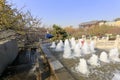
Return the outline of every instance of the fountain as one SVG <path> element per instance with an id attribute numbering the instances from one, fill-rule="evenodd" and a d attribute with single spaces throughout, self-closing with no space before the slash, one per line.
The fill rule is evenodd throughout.
<path id="1" fill-rule="evenodd" d="M 56 47 L 55 51 L 63 51 L 63 49 L 61 43 L 58 43 Z"/>
<path id="2" fill-rule="evenodd" d="M 64 49 L 63 58 L 72 58 L 73 57 L 71 53 L 71 50 L 68 39 L 65 40 Z"/>
<path id="3" fill-rule="evenodd" d="M 100 64 L 98 62 L 98 56 L 94 54 L 93 53 L 91 58 L 90 56 L 90 59 L 88 61 L 89 64 L 93 66 L 99 66 Z"/>
<path id="4" fill-rule="evenodd" d="M 109 61 L 108 56 L 106 52 L 101 52 L 100 57 L 100 61 L 107 63 L 109 63 Z"/>
<path id="5" fill-rule="evenodd" d="M 64 48 L 64 45 L 62 40 L 60 40 L 60 42 L 58 43 L 60 43 L 62 48 Z"/>
<path id="6" fill-rule="evenodd" d="M 55 50 L 58 51 L 63 51 L 63 43 L 61 39 L 60 41 L 57 45 Z"/>
<path id="7" fill-rule="evenodd" d="M 116 72 L 115 74 L 114 72 L 114 75 L 112 79 L 113 80 L 120 80 L 120 72 Z"/>
<path id="8" fill-rule="evenodd" d="M 69 47 L 67 46 L 71 47 L 70 46 L 68 39 L 66 39 L 64 43 L 64 48 Z"/>
<path id="9" fill-rule="evenodd" d="M 76 42 L 74 37 L 73 36 L 70 40 L 71 45 L 71 49 L 74 49 L 76 45 Z"/>
<path id="10" fill-rule="evenodd" d="M 85 41 L 82 47 L 82 53 L 85 54 L 90 54 L 90 50 L 88 45 L 86 41 Z"/>
<path id="11" fill-rule="evenodd" d="M 71 52 L 71 48 L 69 46 L 64 48 L 63 58 L 72 58 Z"/>
<path id="12" fill-rule="evenodd" d="M 51 44 L 50 48 L 55 48 L 56 46 L 55 42 L 52 42 L 52 46 Z"/>
<path id="13" fill-rule="evenodd" d="M 76 57 L 80 57 L 81 56 L 81 52 L 80 45 L 81 44 L 77 43 L 74 49 L 74 56 Z"/>
<path id="14" fill-rule="evenodd" d="M 65 67 L 68 71 L 69 72 L 75 77 L 77 78 L 75 79 L 82 80 L 80 79 L 85 80 L 118 80 L 115 78 L 119 78 L 117 79 L 120 80 L 119 75 L 114 74 L 114 77 L 113 74 L 115 70 L 120 70 L 120 64 L 116 63 L 110 63 L 111 61 L 118 62 L 120 61 L 119 57 L 119 53 L 117 48 L 115 48 L 111 50 L 110 49 L 109 56 L 106 52 L 102 52 L 101 53 L 102 49 L 96 49 L 96 52 L 94 48 L 95 44 L 94 41 L 91 41 L 89 45 L 88 45 L 87 41 L 83 41 L 83 39 L 79 39 L 75 46 L 76 47 L 71 48 L 72 46 L 72 42 L 70 42 L 67 38 L 64 43 L 63 50 L 64 48 L 63 54 L 61 59 L 61 52 L 57 52 L 60 53 L 60 54 L 55 55 L 55 56 L 60 59 L 58 60 L 63 63 Z M 60 47 L 60 43 L 62 44 L 61 40 L 56 47 L 56 50 L 58 45 L 59 44 Z M 74 38 L 73 40 L 70 40 L 74 42 Z M 55 54 L 54 52 L 53 54 Z M 80 57 L 80 61 L 79 59 Z M 78 61 L 78 65 L 77 63 Z M 87 78 L 86 76 L 87 74 Z M 52 49 L 51 50 L 52 52 Z M 90 54 L 91 53 L 93 54 Z M 98 54 L 95 54 L 96 53 Z"/>
<path id="15" fill-rule="evenodd" d="M 94 47 L 95 49 L 95 44 L 93 40 L 92 40 L 89 45 L 90 49 L 90 50 L 93 54 L 95 51 Z"/>
<path id="16" fill-rule="evenodd" d="M 75 67 L 75 70 L 85 75 L 88 75 L 89 73 L 88 67 L 85 59 L 80 59 L 80 61 L 77 67 Z"/>
<path id="17" fill-rule="evenodd" d="M 80 47 L 81 49 L 84 43 L 83 39 L 79 39 L 78 42 L 79 40 Z"/>
<path id="18" fill-rule="evenodd" d="M 109 57 L 112 62 L 120 62 L 119 54 L 118 49 L 119 48 L 114 48 L 112 49 L 111 49 L 109 53 Z"/>

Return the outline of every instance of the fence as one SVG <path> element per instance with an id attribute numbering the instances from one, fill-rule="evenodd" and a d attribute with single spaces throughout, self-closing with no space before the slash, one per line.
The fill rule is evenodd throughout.
<path id="1" fill-rule="evenodd" d="M 119 35 L 117 35 L 115 40 L 110 40 L 109 37 L 103 38 L 105 39 L 100 39 L 96 37 L 97 38 L 93 38 L 93 39 L 95 42 L 95 47 L 97 48 L 106 49 L 110 49 L 116 47 L 120 49 L 120 39 Z M 89 40 L 86 41 L 90 42 L 90 38 Z"/>

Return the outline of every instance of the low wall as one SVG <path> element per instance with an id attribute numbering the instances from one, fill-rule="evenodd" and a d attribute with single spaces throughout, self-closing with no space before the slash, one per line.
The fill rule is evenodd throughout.
<path id="1" fill-rule="evenodd" d="M 118 41 L 113 40 L 115 41 L 111 41 L 99 40 L 100 41 L 96 41 L 96 48 L 107 49 L 115 48 L 116 47 L 120 49 L 120 42 Z"/>
<path id="2" fill-rule="evenodd" d="M 120 38 L 115 39 L 117 40 L 112 40 L 104 39 L 98 40 L 100 39 L 93 39 L 94 43 L 95 41 L 95 46 L 96 48 L 105 49 L 111 49 L 117 47 L 119 50 L 120 48 Z M 86 39 L 86 40 L 89 44 L 91 40 L 90 39 Z"/>
<path id="3" fill-rule="evenodd" d="M 0 42 L 0 75 L 8 65 L 11 64 L 16 57 L 18 53 L 18 50 L 17 41 L 14 39 L 11 40 L 2 42 Z"/>

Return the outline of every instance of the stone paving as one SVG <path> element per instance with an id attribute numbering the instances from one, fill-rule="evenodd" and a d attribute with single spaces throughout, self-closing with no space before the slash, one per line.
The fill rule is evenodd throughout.
<path id="1" fill-rule="evenodd" d="M 56 59 L 55 55 L 54 57 L 53 54 L 45 47 L 50 44 L 43 44 L 41 47 L 43 51 L 46 55 L 51 66 L 54 71 L 55 74 L 57 78 L 57 80 L 77 80 L 73 77 L 72 76 L 66 69 L 62 63 L 58 61 L 60 60 Z"/>

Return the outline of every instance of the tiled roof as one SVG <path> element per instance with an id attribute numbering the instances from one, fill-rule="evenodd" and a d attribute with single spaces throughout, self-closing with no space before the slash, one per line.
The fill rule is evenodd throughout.
<path id="1" fill-rule="evenodd" d="M 90 25 L 98 24 L 100 22 L 107 22 L 103 20 L 98 21 L 96 20 L 97 21 L 93 21 L 85 22 L 80 24 L 81 26 Z"/>

